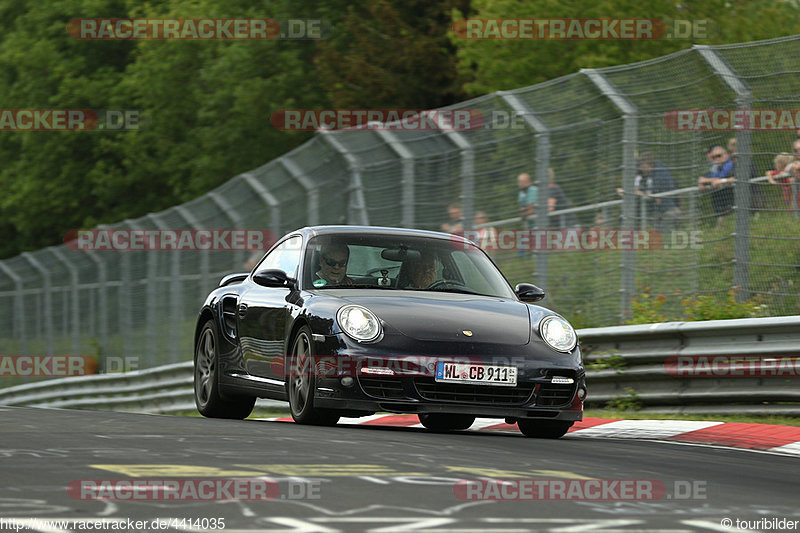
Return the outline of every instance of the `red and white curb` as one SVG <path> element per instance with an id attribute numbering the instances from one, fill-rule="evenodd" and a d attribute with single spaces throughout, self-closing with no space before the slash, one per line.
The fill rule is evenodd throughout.
<path id="1" fill-rule="evenodd" d="M 591 438 L 621 438 L 645 440 L 661 440 L 757 450 L 790 455 L 800 456 L 800 427 L 747 423 L 731 423 L 711 421 L 655 420 L 626 420 L 591 418 L 586 418 L 582 421 L 576 422 L 569 432 L 569 436 Z M 384 414 L 355 418 L 341 418 L 339 424 L 423 428 L 416 415 L 399 415 Z M 519 432 L 516 425 L 510 425 L 493 418 L 477 418 L 469 431 Z M 291 417 L 260 419 L 268 421 L 293 422 Z"/>

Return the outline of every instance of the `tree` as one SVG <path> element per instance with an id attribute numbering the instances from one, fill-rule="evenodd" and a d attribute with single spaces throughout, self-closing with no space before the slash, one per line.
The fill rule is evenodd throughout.
<path id="1" fill-rule="evenodd" d="M 693 44 L 712 44 L 750 41 L 800 33 L 800 9 L 795 3 L 778 0 L 755 2 L 744 0 L 677 1 L 657 0 L 644 4 L 627 0 L 603 0 L 595 2 L 552 0 L 473 0 L 470 11 L 454 11 L 454 21 L 466 18 L 540 18 L 630 18 L 674 20 L 708 20 L 708 38 L 693 40 L 670 39 L 648 40 L 490 40 L 464 39 L 451 32 L 451 38 L 457 49 L 459 73 L 466 78 L 465 90 L 471 97 L 499 90 L 509 90 L 531 85 L 574 73 L 583 68 L 594 68 L 631 63 L 657 57 L 688 48 Z"/>

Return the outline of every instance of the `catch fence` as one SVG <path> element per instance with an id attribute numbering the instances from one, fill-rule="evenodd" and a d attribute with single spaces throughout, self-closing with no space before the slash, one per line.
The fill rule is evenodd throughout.
<path id="1" fill-rule="evenodd" d="M 677 127 L 676 110 L 800 110 L 800 35 L 766 41 L 734 45 L 700 46 L 637 64 L 587 70 L 530 87 L 495 93 L 457 104 L 450 109 L 479 111 L 484 126 L 470 131 L 400 131 L 373 129 L 319 132 L 302 146 L 185 204 L 110 226 L 106 229 L 270 229 L 276 236 L 306 225 L 346 223 L 438 229 L 448 221 L 448 205 L 459 202 L 468 231 L 479 227 L 474 215 L 481 210 L 498 232 L 524 229 L 645 230 L 660 234 L 660 245 L 639 249 L 506 249 L 498 244 L 490 253 L 512 283 L 531 281 L 547 290 L 544 302 L 580 327 L 616 326 L 630 320 L 632 307 L 644 307 L 667 320 L 682 320 L 688 296 L 706 296 L 710 305 L 748 305 L 753 317 L 800 314 L 800 226 L 796 183 L 773 184 L 763 178 L 778 153 L 791 152 L 796 129 L 708 130 Z M 102 372 L 105 357 L 123 357 L 144 368 L 190 360 L 195 317 L 202 300 L 224 274 L 243 270 L 249 251 L 85 251 L 61 245 L 0 261 L 0 354 L 87 354 L 99 358 Z M 709 171 L 708 147 L 725 146 L 735 137 L 735 184 L 699 191 L 696 180 Z M 657 172 L 669 172 L 675 184 L 649 197 L 637 194 L 637 178 L 649 158 Z M 539 190 L 535 214 L 526 222 L 520 218 L 517 177 L 528 172 Z M 731 213 L 718 218 L 719 195 L 731 195 Z M 640 190 L 648 190 L 647 173 L 638 183 Z M 556 187 L 549 187 L 550 168 Z"/>

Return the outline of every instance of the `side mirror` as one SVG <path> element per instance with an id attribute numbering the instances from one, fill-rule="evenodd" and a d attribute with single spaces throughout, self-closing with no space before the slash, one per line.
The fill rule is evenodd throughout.
<path id="1" fill-rule="evenodd" d="M 532 284 L 526 283 L 521 283 L 515 286 L 515 292 L 519 299 L 524 302 L 537 302 L 545 298 L 545 294 L 544 290 Z"/>
<path id="2" fill-rule="evenodd" d="M 285 287 L 294 285 L 295 280 L 289 277 L 283 270 L 277 269 L 268 269 L 255 273 L 253 276 L 253 281 L 258 284 L 265 287 Z"/>

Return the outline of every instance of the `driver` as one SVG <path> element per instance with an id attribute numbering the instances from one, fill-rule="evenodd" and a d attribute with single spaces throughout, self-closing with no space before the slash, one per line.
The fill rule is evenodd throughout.
<path id="1" fill-rule="evenodd" d="M 427 251 L 423 251 L 419 260 L 413 260 L 409 262 L 409 275 L 410 283 L 408 288 L 425 289 L 431 286 L 437 279 L 437 262 L 434 254 Z"/>
<path id="2" fill-rule="evenodd" d="M 314 287 L 328 286 L 349 285 L 353 284 L 352 280 L 346 275 L 347 265 L 349 258 L 349 250 L 348 246 L 342 243 L 330 243 L 322 246 L 320 250 L 319 259 L 319 269 L 316 273 L 313 283 Z"/>

